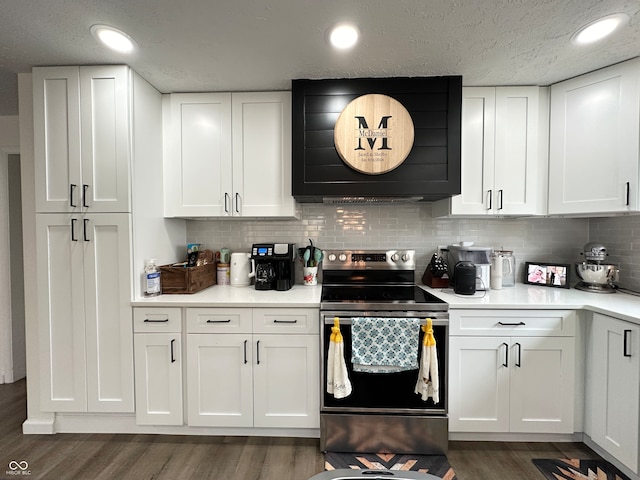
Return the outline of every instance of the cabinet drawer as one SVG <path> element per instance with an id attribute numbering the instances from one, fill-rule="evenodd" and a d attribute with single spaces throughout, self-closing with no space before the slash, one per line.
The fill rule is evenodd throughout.
<path id="1" fill-rule="evenodd" d="M 161 307 L 136 307 L 133 309 L 134 315 L 134 332 L 170 332 L 177 333 L 182 331 L 181 312 L 181 308 L 177 307 L 159 308 Z"/>
<path id="2" fill-rule="evenodd" d="M 450 310 L 450 335 L 483 336 L 511 335 L 522 336 L 575 336 L 576 312 L 571 310 Z"/>
<path id="3" fill-rule="evenodd" d="M 252 310 L 247 308 L 186 308 L 186 325 L 187 333 L 252 333 Z"/>
<path id="4" fill-rule="evenodd" d="M 316 309 L 302 309 L 290 308 L 292 309 L 281 308 L 273 309 L 269 308 L 259 309 L 253 309 L 253 332 L 265 334 L 276 333 L 311 334 L 319 334 L 320 312 Z"/>

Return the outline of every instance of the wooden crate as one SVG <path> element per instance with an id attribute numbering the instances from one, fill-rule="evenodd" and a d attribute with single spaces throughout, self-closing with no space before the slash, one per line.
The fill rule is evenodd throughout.
<path id="1" fill-rule="evenodd" d="M 160 266 L 161 276 L 161 286 L 163 294 L 191 294 L 202 290 L 216 283 L 217 267 L 216 263 L 211 263 L 201 266 L 188 267 L 167 265 Z"/>

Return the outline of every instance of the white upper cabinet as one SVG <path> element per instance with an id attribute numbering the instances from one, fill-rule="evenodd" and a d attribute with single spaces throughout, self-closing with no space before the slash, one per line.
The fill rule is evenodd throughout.
<path id="1" fill-rule="evenodd" d="M 584 75 L 553 85 L 551 91 L 549 192 L 549 214 L 586 214 L 631 212 L 639 210 L 638 191 L 640 128 L 640 60 L 633 60 Z"/>
<path id="2" fill-rule="evenodd" d="M 548 97 L 546 88 L 534 87 L 464 87 L 463 92 L 462 119 L 462 135 L 461 194 L 433 203 L 434 216 L 453 215 L 503 215 L 508 216 L 541 214 L 546 212 L 546 154 Z"/>
<path id="3" fill-rule="evenodd" d="M 123 212 L 131 212 L 130 183 L 129 95 L 130 71 L 127 66 L 95 66 L 75 67 L 45 67 L 33 69 L 34 108 L 34 153 L 36 165 L 36 211 L 40 213 L 55 212 Z"/>
<path id="4" fill-rule="evenodd" d="M 291 193 L 291 92 L 261 92 L 257 93 L 204 93 L 167 95 L 164 100 L 165 151 L 164 164 L 165 216 L 170 217 L 291 217 L 295 215 L 295 203 Z"/>

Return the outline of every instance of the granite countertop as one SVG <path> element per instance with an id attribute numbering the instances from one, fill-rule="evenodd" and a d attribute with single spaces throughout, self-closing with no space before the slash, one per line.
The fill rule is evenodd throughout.
<path id="1" fill-rule="evenodd" d="M 137 307 L 143 306 L 166 307 L 247 307 L 251 308 L 268 307 L 305 308 L 320 308 L 321 285 L 311 286 L 295 285 L 288 291 L 259 291 L 252 286 L 240 287 L 225 285 L 215 285 L 193 294 L 165 294 L 154 297 L 138 299 L 132 302 L 132 306 Z"/>
<path id="2" fill-rule="evenodd" d="M 586 292 L 571 288 L 567 289 L 518 284 L 516 286 L 476 293 L 470 296 L 454 294 L 453 289 L 440 289 L 420 286 L 448 303 L 450 310 L 459 309 L 561 309 L 584 310 L 605 314 L 640 324 L 640 296 L 620 292 L 605 294 Z M 312 286 L 296 285 L 288 291 L 257 291 L 253 286 L 241 287 L 215 285 L 200 292 L 188 295 L 162 295 L 155 297 L 138 299 L 132 302 L 133 307 L 149 306 L 160 307 L 202 307 L 311 308 L 320 308 L 321 285 Z"/>
<path id="3" fill-rule="evenodd" d="M 478 292 L 470 296 L 454 294 L 453 289 L 440 289 L 421 286 L 426 290 L 447 302 L 450 309 L 540 309 L 563 309 L 586 310 L 613 316 L 636 323 L 640 323 L 640 296 L 620 292 L 612 293 L 596 293 L 580 291 L 574 288 L 559 288 L 520 284 L 513 287 L 507 287 L 500 290 L 490 290 L 486 292 Z"/>

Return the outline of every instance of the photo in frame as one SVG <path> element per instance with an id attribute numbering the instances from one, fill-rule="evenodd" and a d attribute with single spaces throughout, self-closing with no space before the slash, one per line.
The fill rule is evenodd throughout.
<path id="1" fill-rule="evenodd" d="M 570 266 L 566 264 L 543 263 L 537 262 L 525 262 L 525 275 L 524 284 L 547 286 L 561 288 L 569 288 L 570 282 Z"/>

